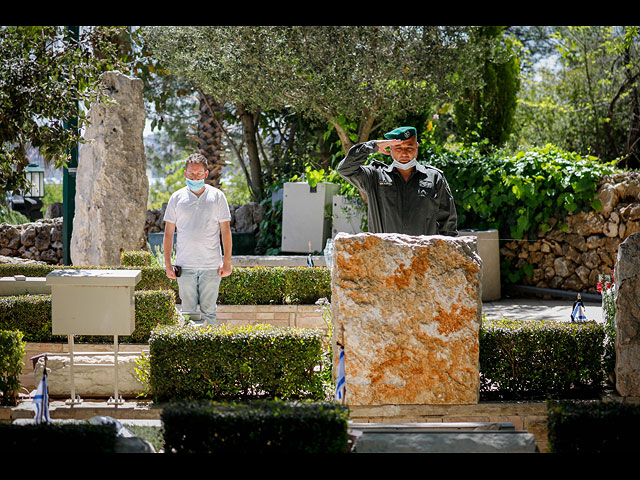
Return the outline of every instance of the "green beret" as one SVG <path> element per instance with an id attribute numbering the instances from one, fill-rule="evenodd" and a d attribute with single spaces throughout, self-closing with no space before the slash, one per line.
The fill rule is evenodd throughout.
<path id="1" fill-rule="evenodd" d="M 399 127 L 391 131 L 384 134 L 384 138 L 389 140 L 393 139 L 406 140 L 412 137 L 417 135 L 416 129 L 413 127 L 406 126 L 402 127 Z"/>

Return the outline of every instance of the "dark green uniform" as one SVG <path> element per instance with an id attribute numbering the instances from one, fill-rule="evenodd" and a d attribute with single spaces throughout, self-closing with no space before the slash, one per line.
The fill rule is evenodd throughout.
<path id="1" fill-rule="evenodd" d="M 374 233 L 399 233 L 411 235 L 439 235 L 457 236 L 457 216 L 454 201 L 447 182 L 442 172 L 434 167 L 418 164 L 411 176 L 406 182 L 399 172 L 389 165 L 376 161 L 364 166 L 368 157 L 378 151 L 375 140 L 354 145 L 338 166 L 338 171 L 341 176 L 366 194 L 368 207 L 368 231 Z"/>

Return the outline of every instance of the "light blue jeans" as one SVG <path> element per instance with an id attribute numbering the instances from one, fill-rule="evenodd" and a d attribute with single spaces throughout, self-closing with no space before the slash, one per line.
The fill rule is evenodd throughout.
<path id="1" fill-rule="evenodd" d="M 197 306 L 200 305 L 201 318 L 205 324 L 216 325 L 217 300 L 221 278 L 220 277 L 217 269 L 210 270 L 188 269 L 183 269 L 180 277 L 177 278 L 179 290 L 179 294 L 182 304 L 182 312 L 186 314 L 197 312 Z"/>

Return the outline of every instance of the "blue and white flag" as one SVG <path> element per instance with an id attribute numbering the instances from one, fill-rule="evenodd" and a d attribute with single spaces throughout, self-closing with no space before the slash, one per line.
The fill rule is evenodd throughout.
<path id="1" fill-rule="evenodd" d="M 49 407 L 48 387 L 46 370 L 46 366 L 42 379 L 38 386 L 33 400 L 35 408 L 35 423 L 38 424 L 45 422 L 50 422 Z"/>
<path id="2" fill-rule="evenodd" d="M 344 348 L 340 348 L 338 368 L 336 379 L 336 392 L 335 397 L 336 401 L 344 400 L 345 387 L 346 383 L 345 370 L 345 359 Z"/>
<path id="3" fill-rule="evenodd" d="M 314 267 L 314 263 L 313 262 L 311 253 L 309 253 L 307 259 L 307 266 L 310 267 Z"/>
<path id="4" fill-rule="evenodd" d="M 581 321 L 586 321 L 587 319 L 585 314 L 584 307 L 581 301 L 577 301 L 574 306 L 573 313 L 572 311 L 571 318 L 572 322 Z"/>

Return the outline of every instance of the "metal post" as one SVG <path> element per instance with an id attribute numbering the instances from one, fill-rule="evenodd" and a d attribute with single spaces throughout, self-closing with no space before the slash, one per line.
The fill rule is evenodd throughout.
<path id="1" fill-rule="evenodd" d="M 119 396 L 118 387 L 118 335 L 114 335 L 114 397 L 109 399 L 108 403 L 111 404 L 116 404 L 116 405 L 124 403 L 123 397 Z"/>
<path id="2" fill-rule="evenodd" d="M 72 405 L 81 403 L 82 401 L 80 397 L 75 395 L 74 372 L 74 335 L 68 335 L 69 354 L 70 360 L 70 376 L 71 398 L 65 402 L 71 406 Z"/>
<path id="3" fill-rule="evenodd" d="M 63 265 L 72 265 L 70 254 L 70 243 L 72 232 L 73 219 L 75 210 L 76 176 L 76 172 L 78 164 L 78 148 L 75 144 L 69 151 L 70 159 L 67 165 L 63 170 L 63 229 L 62 233 L 63 253 Z M 73 130 L 76 135 L 78 132 L 78 121 L 77 117 L 78 103 L 76 100 L 75 104 L 70 106 L 73 115 L 64 124 L 65 129 Z M 67 36 L 75 42 L 79 42 L 79 26 L 66 26 Z"/>

